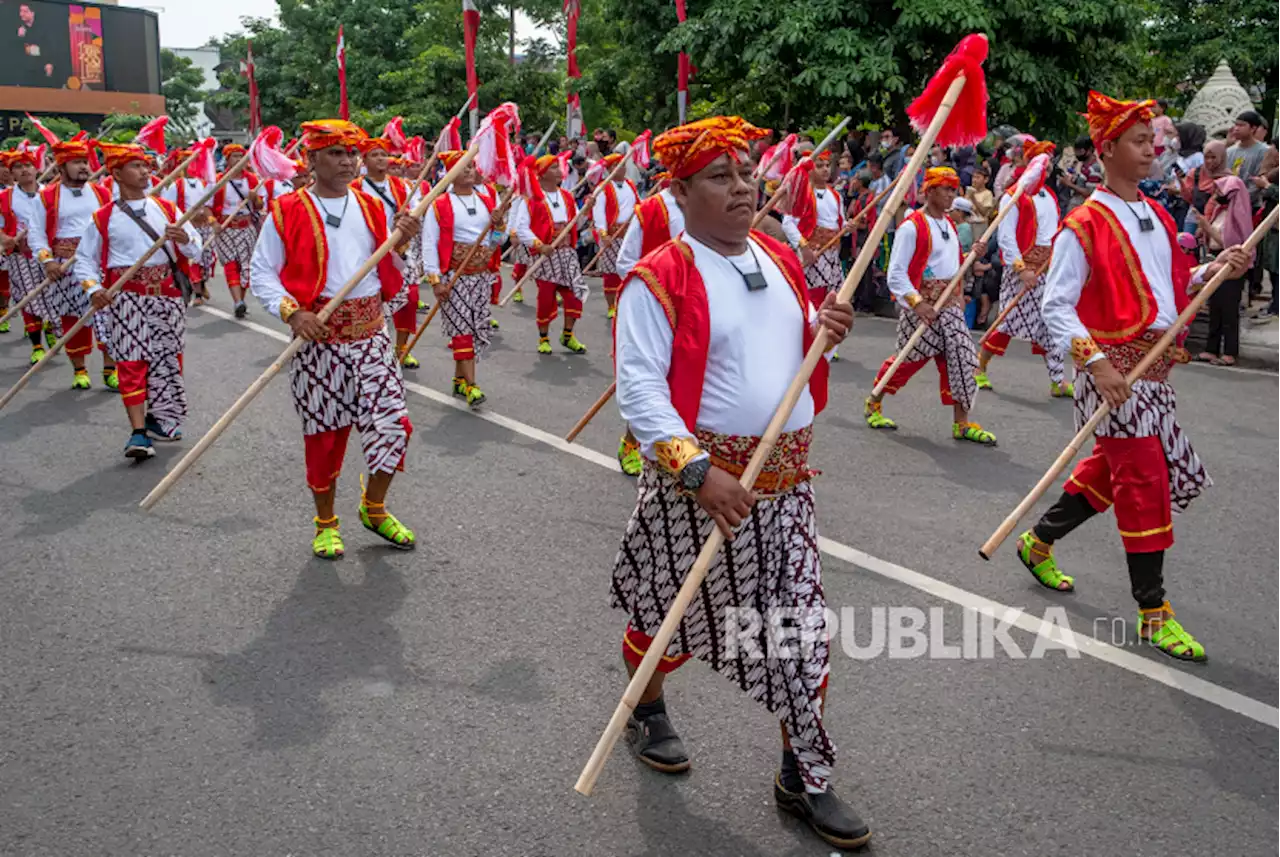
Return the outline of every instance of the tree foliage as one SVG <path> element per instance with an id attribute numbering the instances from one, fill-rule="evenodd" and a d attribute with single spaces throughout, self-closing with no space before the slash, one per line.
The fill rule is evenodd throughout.
<path id="1" fill-rule="evenodd" d="M 188 58 L 180 56 L 167 49 L 161 49 L 161 91 L 166 100 L 166 109 L 170 119 L 167 130 L 176 137 L 187 138 L 192 136 L 204 97 L 202 90 L 204 79 L 202 71 Z"/>

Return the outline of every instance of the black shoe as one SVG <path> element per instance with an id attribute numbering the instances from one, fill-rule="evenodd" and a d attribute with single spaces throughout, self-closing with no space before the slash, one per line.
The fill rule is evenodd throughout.
<path id="1" fill-rule="evenodd" d="M 682 742 L 665 713 L 656 713 L 641 720 L 632 715 L 627 724 L 627 741 L 638 759 L 657 771 L 674 774 L 688 771 L 691 764 Z"/>
<path id="2" fill-rule="evenodd" d="M 235 305 L 234 314 L 236 319 L 244 319 L 247 315 L 247 307 L 246 303 L 242 301 Z"/>
<path id="3" fill-rule="evenodd" d="M 784 787 L 780 777 L 775 777 L 775 800 L 778 808 L 791 814 L 804 821 L 826 842 L 838 848 L 847 849 L 859 848 L 867 843 L 872 835 L 868 826 L 842 801 L 829 789 L 825 792 L 814 794 L 806 792 L 801 785 L 798 791 L 791 791 Z"/>

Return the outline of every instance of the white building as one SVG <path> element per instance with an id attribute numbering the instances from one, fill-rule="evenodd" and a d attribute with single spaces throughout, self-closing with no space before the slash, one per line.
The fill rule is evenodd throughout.
<path id="1" fill-rule="evenodd" d="M 208 92 L 216 91 L 219 87 L 217 68 L 221 62 L 220 51 L 214 47 L 201 47 L 199 48 L 166 48 L 176 55 L 190 60 L 195 68 L 199 68 L 204 76 L 202 90 Z M 201 138 L 212 135 L 216 127 L 205 108 L 202 101 L 198 106 L 199 114 L 195 117 L 193 130 L 196 136 Z"/>

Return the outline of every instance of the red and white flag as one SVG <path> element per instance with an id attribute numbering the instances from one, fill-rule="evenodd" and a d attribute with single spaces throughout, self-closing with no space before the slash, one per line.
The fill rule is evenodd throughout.
<path id="1" fill-rule="evenodd" d="M 162 155 L 167 152 L 165 137 L 165 129 L 169 120 L 168 115 L 162 115 L 145 124 L 137 133 L 133 142 L 145 148 Z"/>
<path id="2" fill-rule="evenodd" d="M 347 72 L 346 55 L 344 34 L 342 24 L 338 30 L 336 52 L 336 58 L 338 66 L 340 89 L 340 119 L 349 120 L 349 108 L 347 84 Z"/>
<path id="3" fill-rule="evenodd" d="M 241 64 L 241 72 L 247 79 L 249 102 L 249 129 L 251 135 L 256 135 L 261 126 L 261 114 L 258 88 L 256 82 L 256 71 L 252 48 L 252 40 L 248 40 L 247 45 L 247 52 L 246 61 Z"/>
<path id="4" fill-rule="evenodd" d="M 466 65 L 466 75 L 467 89 L 473 117 L 478 109 L 478 79 L 476 69 L 476 46 L 480 21 L 480 13 L 473 0 L 462 0 Z M 473 123 L 472 130 L 476 129 Z"/>
<path id="5" fill-rule="evenodd" d="M 563 8 L 567 22 L 566 46 L 567 54 L 567 77 L 572 82 L 581 79 L 581 74 L 576 57 L 577 35 L 578 25 L 581 9 L 580 0 L 564 0 Z M 584 135 L 585 129 L 581 107 L 580 97 L 576 91 L 572 91 L 567 94 L 568 116 L 567 127 L 570 138 Z M 571 87 L 577 85 L 571 83 Z"/>
<path id="6" fill-rule="evenodd" d="M 681 52 L 678 56 L 678 89 L 677 94 L 679 122 L 683 124 L 686 120 L 686 115 L 688 103 L 688 85 L 691 69 L 690 59 L 687 53 Z M 687 18 L 685 0 L 675 0 L 678 22 L 683 23 Z"/>

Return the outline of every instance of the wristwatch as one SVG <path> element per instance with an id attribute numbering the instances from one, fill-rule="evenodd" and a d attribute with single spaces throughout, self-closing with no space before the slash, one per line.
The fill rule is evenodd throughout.
<path id="1" fill-rule="evenodd" d="M 691 492 L 697 492 L 705 481 L 711 465 L 710 457 L 705 457 L 685 464 L 679 473 L 679 479 L 683 488 Z"/>

